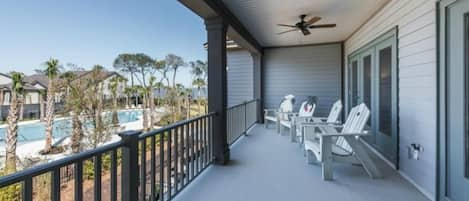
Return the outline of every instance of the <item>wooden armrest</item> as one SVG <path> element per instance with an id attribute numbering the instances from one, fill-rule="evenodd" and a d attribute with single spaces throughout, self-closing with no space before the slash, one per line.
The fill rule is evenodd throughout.
<path id="1" fill-rule="evenodd" d="M 325 122 L 305 122 L 300 124 L 302 125 L 300 126 L 307 127 L 326 127 L 337 128 L 341 128 L 344 126 L 342 125 L 332 124 Z"/>
<path id="2" fill-rule="evenodd" d="M 354 136 L 365 136 L 370 135 L 370 133 L 366 131 L 365 132 L 359 133 L 317 133 L 316 135 L 320 137 L 333 137 Z"/>
<path id="3" fill-rule="evenodd" d="M 264 109 L 265 112 L 270 112 L 268 111 L 277 112 L 277 109 Z"/>

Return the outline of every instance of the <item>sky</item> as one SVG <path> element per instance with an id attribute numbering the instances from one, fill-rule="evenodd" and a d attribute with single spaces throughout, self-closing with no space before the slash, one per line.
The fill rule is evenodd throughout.
<path id="1" fill-rule="evenodd" d="M 43 63 L 52 57 L 57 59 L 63 64 L 72 63 L 88 69 L 97 63 L 113 71 L 112 63 L 119 53 L 144 53 L 156 59 L 163 59 L 169 52 L 183 57 L 186 62 L 199 59 L 205 61 L 207 57 L 203 45 L 206 41 L 206 32 L 202 19 L 191 11 L 175 0 L 14 0 L 0 0 L 0 72 L 20 71 L 26 74 L 33 74 L 35 69 L 44 69 Z M 188 67 L 177 74 L 177 82 L 189 87 L 192 82 Z"/>

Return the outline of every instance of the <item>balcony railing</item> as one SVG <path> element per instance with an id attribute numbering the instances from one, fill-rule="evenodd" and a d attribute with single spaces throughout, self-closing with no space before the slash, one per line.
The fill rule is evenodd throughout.
<path id="1" fill-rule="evenodd" d="M 134 131 L 129 131 L 118 134 L 123 138 L 117 142 L 109 144 L 71 156 L 14 173 L 0 178 L 0 189 L 14 185 L 19 186 L 21 200 L 32 201 L 37 192 L 45 189 L 36 189 L 32 182 L 37 177 L 50 174 L 50 186 L 49 190 L 50 200 L 56 201 L 61 199 L 61 173 L 65 170 L 73 169 L 73 195 L 74 200 L 86 200 L 91 199 L 98 201 L 105 197 L 109 200 L 115 201 L 120 197 L 122 201 L 141 200 L 170 200 L 204 170 L 213 161 L 212 152 L 212 124 L 214 112 L 206 115 L 184 121 L 159 129 L 145 133 Z M 84 189 L 84 180 L 85 174 L 93 175 L 86 178 L 94 181 L 92 189 Z M 105 195 L 103 188 L 110 188 Z M 92 174 L 90 173 L 87 167 L 91 167 Z M 83 193 L 91 190 L 94 193 Z M 64 195 L 71 199 L 72 195 Z M 120 177 L 121 182 L 117 182 Z"/>
<path id="2" fill-rule="evenodd" d="M 239 137 L 246 133 L 248 129 L 254 125 L 257 121 L 257 116 L 258 100 L 251 100 L 238 105 L 233 106 L 227 109 L 227 143 L 230 144 L 234 143 Z"/>

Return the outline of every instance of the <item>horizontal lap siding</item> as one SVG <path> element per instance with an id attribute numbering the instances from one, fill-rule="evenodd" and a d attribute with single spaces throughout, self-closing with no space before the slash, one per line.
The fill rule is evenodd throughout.
<path id="1" fill-rule="evenodd" d="M 236 105 L 253 99 L 253 71 L 253 60 L 251 55 L 248 51 L 244 50 L 236 50 L 232 51 L 227 51 L 227 63 L 228 71 L 227 75 L 228 83 L 228 107 Z"/>
<path id="2" fill-rule="evenodd" d="M 318 108 L 315 114 L 317 116 L 327 116 L 333 103 L 340 98 L 341 88 L 341 44 L 332 44 L 329 45 L 277 48 L 267 49 L 264 51 L 265 101 L 267 108 L 276 108 L 283 97 L 288 94 L 293 94 L 296 98 L 295 110 L 297 110 L 304 99 L 308 96 L 317 96 L 319 100 Z"/>
<path id="3" fill-rule="evenodd" d="M 399 79 L 399 131 L 400 135 L 399 150 L 400 160 L 399 165 L 402 172 L 413 180 L 427 195 L 433 198 L 435 194 L 436 170 L 436 50 L 436 20 L 435 0 L 393 0 L 387 5 L 345 42 L 345 58 L 353 52 L 394 27 L 398 25 Z M 412 143 L 421 144 L 425 149 L 420 160 L 416 161 L 407 158 L 407 147 Z"/>

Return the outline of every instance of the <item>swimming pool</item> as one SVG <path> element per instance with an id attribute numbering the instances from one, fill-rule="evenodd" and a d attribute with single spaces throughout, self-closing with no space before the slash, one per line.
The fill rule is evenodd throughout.
<path id="1" fill-rule="evenodd" d="M 18 132 L 18 143 L 21 143 L 45 139 L 45 122 L 34 122 L 36 123 L 25 124 L 19 125 Z M 67 118 L 63 119 L 55 120 L 53 126 L 53 138 L 60 138 L 65 137 L 71 135 L 71 120 Z M 141 110 L 130 110 L 128 111 L 119 111 L 118 113 L 119 123 L 126 123 L 130 122 L 137 121 L 142 114 Z M 0 130 L 0 145 L 4 143 L 4 139 L 6 138 L 6 133 L 7 127 L 2 127 Z"/>

